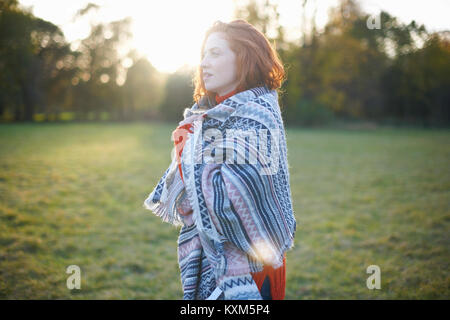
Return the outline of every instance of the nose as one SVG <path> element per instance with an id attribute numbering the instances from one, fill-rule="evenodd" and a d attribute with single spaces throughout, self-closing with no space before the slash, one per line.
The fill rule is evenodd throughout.
<path id="1" fill-rule="evenodd" d="M 202 60 L 200 65 L 202 69 L 208 68 L 209 67 L 209 63 L 206 55 Z"/>

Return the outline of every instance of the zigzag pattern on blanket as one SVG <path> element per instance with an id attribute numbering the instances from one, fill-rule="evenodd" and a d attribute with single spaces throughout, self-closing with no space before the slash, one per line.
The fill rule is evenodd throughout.
<path id="1" fill-rule="evenodd" d="M 262 300 L 262 297 L 255 282 L 254 281 L 251 275 L 245 274 L 247 275 L 232 276 L 226 277 L 223 279 L 221 279 L 221 283 L 220 287 L 224 292 L 224 300 Z"/>
<path id="2" fill-rule="evenodd" d="M 178 262 L 180 267 L 183 291 L 186 298 L 191 297 L 194 299 L 196 293 L 198 282 L 197 276 L 199 272 L 201 260 L 202 252 L 203 251 L 201 247 L 197 232 L 194 225 L 190 227 L 182 227 L 178 241 Z"/>
<path id="3" fill-rule="evenodd" d="M 194 225 L 182 227 L 178 241 L 178 259 L 181 275 L 184 300 L 205 300 L 212 292 L 216 288 L 216 283 L 212 268 L 208 261 L 201 245 L 198 233 Z"/>

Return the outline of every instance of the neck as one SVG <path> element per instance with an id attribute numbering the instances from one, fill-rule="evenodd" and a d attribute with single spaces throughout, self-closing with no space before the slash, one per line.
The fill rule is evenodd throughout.
<path id="1" fill-rule="evenodd" d="M 218 94 L 216 94 L 215 98 L 217 103 L 220 103 L 226 99 L 230 97 L 238 92 L 237 89 L 235 89 L 231 91 L 226 94 L 225 94 L 221 96 Z"/>

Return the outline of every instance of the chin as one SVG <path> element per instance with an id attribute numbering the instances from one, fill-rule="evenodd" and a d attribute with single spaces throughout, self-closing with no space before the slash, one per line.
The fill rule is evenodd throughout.
<path id="1" fill-rule="evenodd" d="M 205 84 L 205 89 L 210 92 L 216 93 L 216 89 L 217 90 L 215 87 L 207 86 Z"/>

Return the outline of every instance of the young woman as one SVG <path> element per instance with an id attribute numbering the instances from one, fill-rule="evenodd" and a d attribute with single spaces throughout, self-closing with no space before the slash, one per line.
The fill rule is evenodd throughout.
<path id="1" fill-rule="evenodd" d="M 160 217 L 166 222 L 181 226 L 178 242 L 178 255 L 184 299 L 284 299 L 285 293 L 286 251 L 293 247 L 296 224 L 292 205 L 287 158 L 287 150 L 284 127 L 278 102 L 278 92 L 285 75 L 281 61 L 265 36 L 245 20 L 236 20 L 229 23 L 217 22 L 207 31 L 202 45 L 201 60 L 195 79 L 194 105 L 184 110 L 184 118 L 172 134 L 175 154 L 171 164 L 144 203 L 145 207 Z"/>

